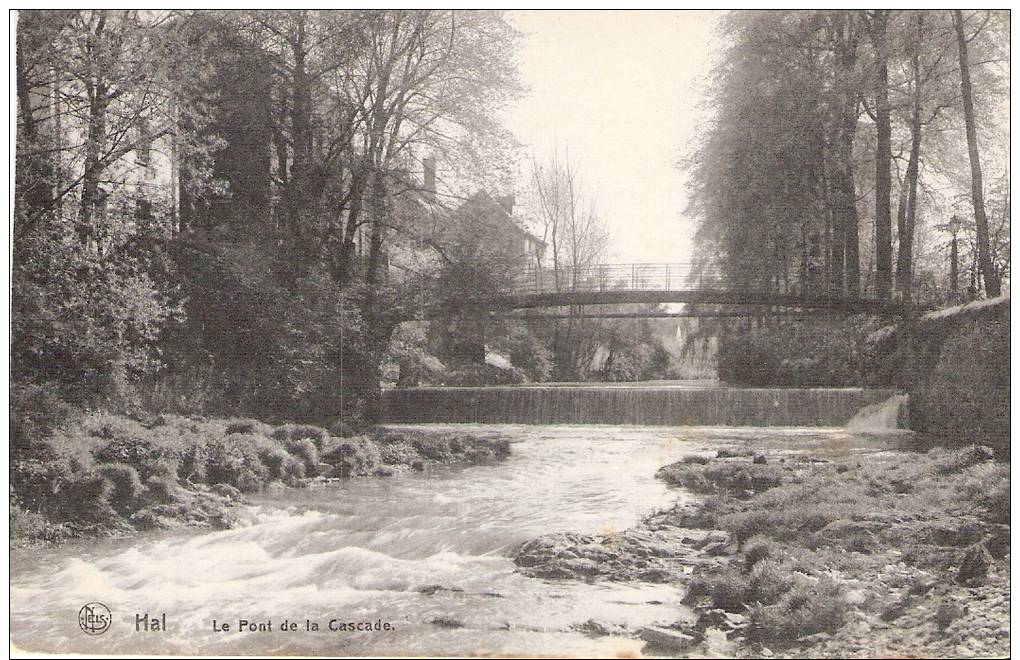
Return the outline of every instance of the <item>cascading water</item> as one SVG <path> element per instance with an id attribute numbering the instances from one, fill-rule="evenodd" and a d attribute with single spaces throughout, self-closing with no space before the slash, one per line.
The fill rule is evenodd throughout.
<path id="1" fill-rule="evenodd" d="M 383 395 L 385 421 L 395 423 L 437 423 L 619 424 L 687 426 L 842 427 L 863 407 L 887 400 L 897 392 L 886 389 L 840 388 L 703 388 L 648 386 L 576 386 L 570 387 L 512 386 L 508 387 L 430 387 L 387 390 Z"/>
<path id="2" fill-rule="evenodd" d="M 905 428 L 904 420 L 908 403 L 908 394 L 898 394 L 890 397 L 884 401 L 864 407 L 846 425 L 847 430 L 857 433 L 887 433 Z"/>

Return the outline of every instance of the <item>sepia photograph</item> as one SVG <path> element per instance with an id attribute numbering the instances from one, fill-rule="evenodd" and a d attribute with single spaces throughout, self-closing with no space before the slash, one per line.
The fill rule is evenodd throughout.
<path id="1" fill-rule="evenodd" d="M 941 8 L 529 9 L 476 3 L 476 8 L 10 9 L 8 345 L 9 651 L 11 657 L 421 657 L 1002 658 L 1011 656 L 1010 285 L 1010 9 Z"/>

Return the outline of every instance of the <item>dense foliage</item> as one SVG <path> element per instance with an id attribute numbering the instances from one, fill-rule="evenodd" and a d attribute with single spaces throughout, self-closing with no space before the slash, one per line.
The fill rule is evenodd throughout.
<path id="1" fill-rule="evenodd" d="M 717 369 L 720 380 L 732 384 L 763 386 L 822 386 L 826 385 L 859 386 L 865 384 L 869 363 L 867 337 L 879 324 L 875 318 L 859 317 L 855 319 L 800 321 L 765 326 L 744 332 L 731 332 L 722 336 L 719 341 L 717 357 Z"/>
<path id="2" fill-rule="evenodd" d="M 703 270 L 723 276 L 730 284 L 761 291 L 913 298 L 936 304 L 964 296 L 967 278 L 953 292 L 948 275 L 951 237 L 958 235 L 960 272 L 969 274 L 969 296 L 996 295 L 1008 271 L 1009 200 L 1001 184 L 1008 180 L 1006 90 L 1008 15 L 997 11 L 792 10 L 733 12 L 723 22 L 724 46 L 708 93 L 711 113 L 696 154 L 688 164 L 695 192 L 690 210 L 700 219 L 697 240 Z M 957 166 L 970 158 L 971 170 Z"/>
<path id="3" fill-rule="evenodd" d="M 344 396 L 352 397 L 352 388 L 342 386 L 345 378 L 354 379 L 356 367 L 365 359 L 365 330 L 356 301 L 336 288 L 328 274 L 314 269 L 288 282 L 281 273 L 284 266 L 274 252 L 253 246 L 211 247 L 177 243 L 173 257 L 179 276 L 183 312 L 180 321 L 165 326 L 157 344 L 165 364 L 142 383 L 148 409 L 155 411 L 187 410 L 193 412 L 228 414 L 259 411 L 261 415 L 285 418 L 335 418 L 343 415 Z"/>
<path id="4" fill-rule="evenodd" d="M 926 376 L 911 390 L 911 419 L 914 428 L 936 435 L 967 437 L 999 447 L 1008 446 L 1010 435 L 1010 367 L 1008 357 L 1010 350 L 1010 324 L 1008 315 L 1003 319 L 972 320 L 951 328 L 940 345 L 934 364 L 928 366 Z"/>
<path id="5" fill-rule="evenodd" d="M 134 11 L 76 10 L 20 12 L 17 47 L 18 135 L 13 287 L 12 372 L 17 388 L 38 384 L 78 407 L 255 413 L 264 416 L 373 417 L 390 338 L 399 322 L 421 314 L 406 303 L 419 279 L 392 272 L 389 247 L 440 245 L 430 220 L 445 204 L 419 192 L 423 159 L 440 157 L 452 173 L 445 192 L 486 181 L 503 171 L 508 139 L 495 111 L 518 90 L 512 56 L 516 34 L 498 11 Z M 434 275 L 432 263 L 418 264 L 419 275 Z"/>

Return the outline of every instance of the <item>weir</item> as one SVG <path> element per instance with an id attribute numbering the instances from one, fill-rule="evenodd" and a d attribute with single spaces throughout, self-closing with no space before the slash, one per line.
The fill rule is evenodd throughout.
<path id="1" fill-rule="evenodd" d="M 390 389 L 383 393 L 384 423 L 483 423 L 705 426 L 818 427 L 843 427 L 865 407 L 879 405 L 900 393 L 892 389 L 846 388 L 693 388 L 605 386 L 545 387 L 541 386 L 496 386 L 492 387 L 427 387 Z"/>

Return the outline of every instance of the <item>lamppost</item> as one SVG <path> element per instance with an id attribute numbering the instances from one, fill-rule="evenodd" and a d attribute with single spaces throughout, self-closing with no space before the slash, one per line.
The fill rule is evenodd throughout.
<path id="1" fill-rule="evenodd" d="M 952 236 L 951 244 L 950 281 L 950 288 L 951 294 L 954 300 L 958 297 L 958 234 L 961 228 L 961 221 L 958 215 L 954 214 L 948 224 L 948 228 Z"/>

